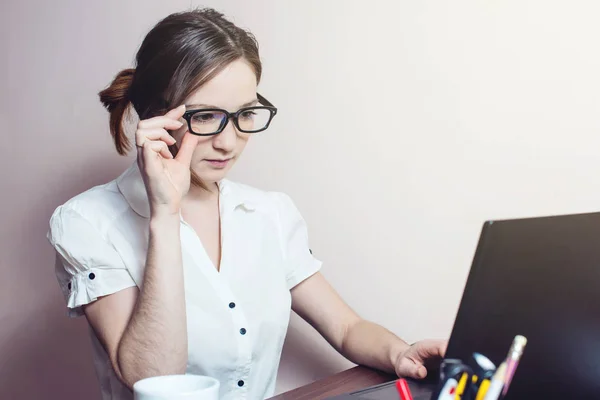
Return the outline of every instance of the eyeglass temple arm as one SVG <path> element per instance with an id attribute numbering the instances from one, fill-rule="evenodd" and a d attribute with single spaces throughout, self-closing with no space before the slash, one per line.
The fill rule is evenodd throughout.
<path id="1" fill-rule="evenodd" d="M 257 98 L 260 103 L 266 106 L 273 107 L 275 106 L 271 103 L 265 98 L 261 95 L 262 94 L 257 93 Z"/>

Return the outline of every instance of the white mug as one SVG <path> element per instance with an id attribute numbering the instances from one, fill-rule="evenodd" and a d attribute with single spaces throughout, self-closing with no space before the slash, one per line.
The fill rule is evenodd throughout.
<path id="1" fill-rule="evenodd" d="M 186 375 L 172 375 L 152 377 L 140 380 L 133 385 L 134 396 L 134 400 L 219 400 L 219 390 L 220 384 L 218 380 L 212 377 L 188 374 Z"/>

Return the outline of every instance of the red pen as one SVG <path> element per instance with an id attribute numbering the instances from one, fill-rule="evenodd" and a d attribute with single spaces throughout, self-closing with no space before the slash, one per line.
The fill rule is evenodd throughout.
<path id="1" fill-rule="evenodd" d="M 400 397 L 400 400 L 413 400 L 413 398 L 407 382 L 405 379 L 398 379 L 396 382 L 396 388 Z"/>

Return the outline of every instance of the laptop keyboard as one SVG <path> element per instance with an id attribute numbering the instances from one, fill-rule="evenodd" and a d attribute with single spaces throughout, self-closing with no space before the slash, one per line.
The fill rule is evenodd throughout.
<path id="1" fill-rule="evenodd" d="M 374 387 L 361 390 L 352 394 L 348 394 L 334 397 L 329 400 L 398 400 L 398 393 L 394 381 L 386 384 L 380 385 Z M 413 400 L 430 400 L 432 393 L 435 389 L 437 385 L 430 383 L 426 384 L 422 383 L 417 383 L 409 381 L 409 385 L 412 394 Z"/>

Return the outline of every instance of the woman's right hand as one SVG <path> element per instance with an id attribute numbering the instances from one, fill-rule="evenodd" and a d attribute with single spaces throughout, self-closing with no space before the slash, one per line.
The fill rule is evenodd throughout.
<path id="1" fill-rule="evenodd" d="M 159 116 L 140 121 L 136 130 L 135 139 L 138 152 L 137 160 L 146 188 L 152 214 L 178 214 L 180 210 L 181 200 L 187 193 L 190 187 L 190 166 L 192 155 L 199 139 L 187 131 L 184 135 L 180 148 L 174 159 L 168 148 L 177 142 L 166 130 L 175 130 L 182 127 L 183 123 L 179 121 L 185 111 L 185 106 L 183 105 L 169 111 L 163 116 Z"/>

